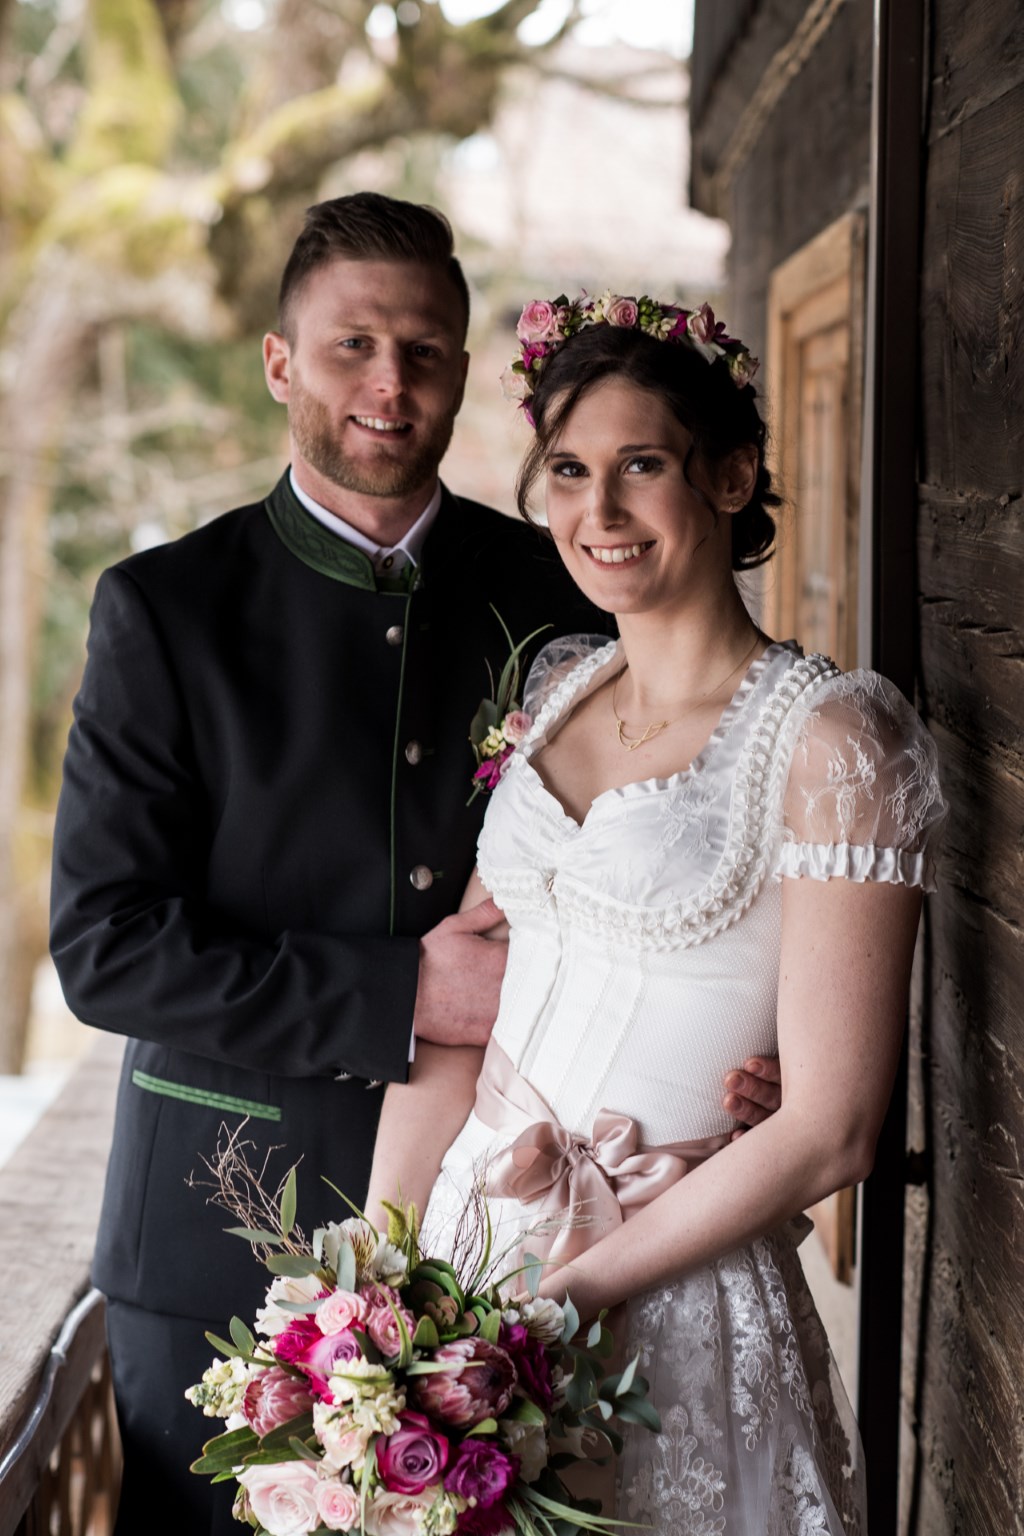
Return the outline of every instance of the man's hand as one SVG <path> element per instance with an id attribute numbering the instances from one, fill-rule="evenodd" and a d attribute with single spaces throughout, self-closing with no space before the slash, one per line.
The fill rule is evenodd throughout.
<path id="1" fill-rule="evenodd" d="M 498 1012 L 500 989 L 507 958 L 508 944 L 504 937 L 486 938 L 487 932 L 503 924 L 503 913 L 489 898 L 475 906 L 446 918 L 421 937 L 419 975 L 414 1014 L 414 1034 L 419 1038 L 441 1045 L 486 1045 Z"/>
<path id="2" fill-rule="evenodd" d="M 731 1071 L 724 1079 L 727 1092 L 722 1101 L 725 1110 L 741 1123 L 732 1136 L 733 1141 L 743 1134 L 745 1130 L 760 1123 L 780 1108 L 782 1100 L 781 1073 L 779 1059 L 755 1057 L 745 1060 L 742 1070 Z"/>

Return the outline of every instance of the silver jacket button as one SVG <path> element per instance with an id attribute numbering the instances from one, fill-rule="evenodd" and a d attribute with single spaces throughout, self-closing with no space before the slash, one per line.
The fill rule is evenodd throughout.
<path id="1" fill-rule="evenodd" d="M 386 641 L 389 645 L 396 646 L 401 645 L 404 634 L 404 629 L 402 625 L 393 625 L 387 629 L 385 636 Z"/>
<path id="2" fill-rule="evenodd" d="M 428 866 L 421 864 L 414 867 L 410 872 L 409 879 L 414 888 L 419 891 L 426 891 L 432 886 L 434 879 L 433 873 Z"/>
<path id="3" fill-rule="evenodd" d="M 423 755 L 423 749 L 421 743 L 415 740 L 411 740 L 406 746 L 404 750 L 404 754 L 407 761 L 410 765 L 416 765 L 421 762 Z"/>
<path id="4" fill-rule="evenodd" d="M 353 1074 L 344 1070 L 337 1073 L 335 1077 L 335 1082 L 346 1082 L 352 1079 Z"/>

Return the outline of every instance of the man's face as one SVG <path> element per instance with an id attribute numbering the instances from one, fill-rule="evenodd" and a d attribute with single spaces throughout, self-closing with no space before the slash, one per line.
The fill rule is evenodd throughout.
<path id="1" fill-rule="evenodd" d="M 453 284 L 445 273 L 413 262 L 339 259 L 315 271 L 294 298 L 288 320 L 289 338 L 274 333 L 264 340 L 264 359 L 270 393 L 287 404 L 294 461 L 301 478 L 313 494 L 327 486 L 394 502 L 432 488 L 463 396 L 468 354 L 464 350 L 464 312 Z M 301 476 L 301 465 L 314 473 Z"/>

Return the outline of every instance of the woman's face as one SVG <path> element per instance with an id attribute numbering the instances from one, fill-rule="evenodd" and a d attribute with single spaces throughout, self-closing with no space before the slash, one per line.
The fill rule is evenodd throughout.
<path id="1" fill-rule="evenodd" d="M 714 483 L 692 456 L 688 481 L 685 469 L 692 438 L 659 396 L 617 377 L 595 386 L 578 402 L 549 451 L 545 475 L 548 525 L 568 570 L 588 598 L 601 609 L 618 614 L 641 613 L 683 604 L 696 592 L 715 599 L 723 578 L 731 579 L 730 517 L 713 514 L 720 498 Z"/>

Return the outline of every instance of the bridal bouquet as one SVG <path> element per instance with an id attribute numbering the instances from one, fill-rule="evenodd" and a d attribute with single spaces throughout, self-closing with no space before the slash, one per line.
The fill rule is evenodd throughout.
<path id="1" fill-rule="evenodd" d="M 389 1207 L 389 1232 L 383 1236 L 361 1215 L 319 1228 L 308 1245 L 295 1225 L 294 1169 L 276 1201 L 277 1227 L 228 1229 L 263 1251 L 272 1279 L 252 1330 L 236 1316 L 230 1323 L 230 1341 L 206 1335 L 222 1356 L 185 1395 L 207 1415 L 227 1419 L 226 1431 L 208 1442 L 192 1471 L 239 1483 L 233 1514 L 267 1536 L 358 1530 L 369 1536 L 571 1536 L 576 1531 L 605 1532 L 616 1523 L 597 1514 L 595 1502 L 572 1498 L 558 1474 L 565 1466 L 622 1449 L 612 1420 L 661 1428 L 634 1360 L 622 1373 L 606 1373 L 614 1341 L 601 1319 L 580 1342 L 575 1308 L 536 1296 L 541 1264 L 527 1255 L 525 1267 L 496 1279 L 506 1255 L 494 1256 L 486 1203 L 479 1197 L 466 1223 L 480 1229 L 481 1242 L 457 1245 L 469 1268 L 421 1254 L 415 1208 Z"/>

